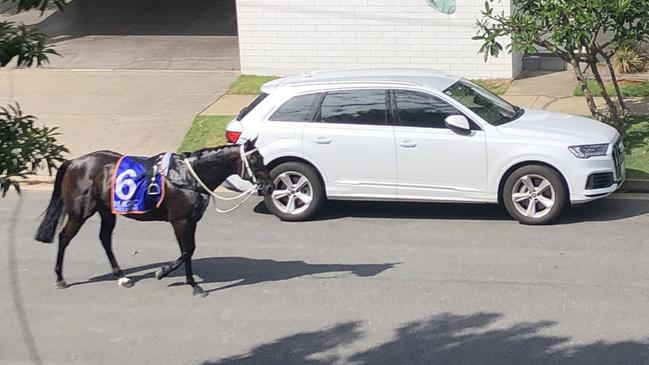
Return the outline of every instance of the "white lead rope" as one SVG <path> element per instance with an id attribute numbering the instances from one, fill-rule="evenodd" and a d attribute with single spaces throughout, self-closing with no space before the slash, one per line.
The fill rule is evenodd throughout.
<path id="1" fill-rule="evenodd" d="M 215 206 L 215 210 L 220 213 L 227 213 L 232 211 L 238 208 L 246 202 L 253 194 L 257 187 L 258 186 L 253 186 L 249 189 L 234 197 L 222 197 L 210 190 L 198 176 L 191 165 L 191 164 L 186 158 L 183 161 L 187 167 L 190 173 L 199 184 L 212 198 Z M 235 200 L 245 196 L 247 195 L 244 199 L 235 206 L 229 209 L 225 210 L 219 209 L 216 205 L 216 199 L 227 201 Z M 245 159 L 247 157 L 241 156 Z"/>

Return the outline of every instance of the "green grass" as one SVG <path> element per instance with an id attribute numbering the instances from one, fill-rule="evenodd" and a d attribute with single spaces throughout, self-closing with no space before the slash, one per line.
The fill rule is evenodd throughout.
<path id="1" fill-rule="evenodd" d="M 267 82 L 279 78 L 276 76 L 261 76 L 242 74 L 237 79 L 234 83 L 230 88 L 229 93 L 234 94 L 257 95 L 261 92 L 260 89 L 263 84 Z"/>
<path id="2" fill-rule="evenodd" d="M 629 125 L 627 129 L 627 135 L 625 141 L 627 177 L 633 179 L 649 179 L 649 116 L 635 116 L 630 118 Z"/>
<path id="3" fill-rule="evenodd" d="M 183 141 L 178 149 L 178 152 L 192 152 L 202 148 L 222 145 L 226 143 L 225 138 L 225 132 L 227 123 L 235 117 L 233 116 L 197 116 L 194 120 L 191 127 L 187 132 Z"/>
<path id="4" fill-rule="evenodd" d="M 477 79 L 472 81 L 481 86 L 489 90 L 497 95 L 502 95 L 507 92 L 507 91 L 511 85 L 512 81 L 509 79 Z"/>
<path id="5" fill-rule="evenodd" d="M 649 97 L 649 81 L 641 82 L 624 82 L 624 81 L 620 83 L 620 88 L 623 96 L 628 97 Z M 601 89 L 595 80 L 588 80 L 587 83 L 594 96 L 601 96 Z M 606 87 L 607 93 L 612 96 L 616 95 L 616 93 L 613 84 L 607 84 Z M 585 96 L 580 86 L 576 86 L 576 87 L 573 93 L 574 96 Z"/>

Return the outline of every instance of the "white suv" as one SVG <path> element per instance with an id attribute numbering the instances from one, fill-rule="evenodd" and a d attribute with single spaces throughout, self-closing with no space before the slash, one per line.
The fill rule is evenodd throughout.
<path id="1" fill-rule="evenodd" d="M 356 70 L 320 72 L 275 80 L 263 85 L 262 94 L 229 123 L 226 135 L 229 142 L 236 143 L 256 137 L 275 184 L 276 192 L 264 199 L 268 209 L 283 220 L 300 221 L 312 218 L 328 199 L 394 201 L 502 203 L 514 218 L 524 224 L 546 224 L 554 221 L 569 204 L 582 203 L 607 196 L 617 190 L 624 180 L 624 149 L 619 133 L 605 124 L 582 117 L 516 107 L 468 80 L 432 70 L 397 69 L 393 70 Z M 246 189 L 245 182 L 231 177 L 227 184 L 237 189 Z"/>

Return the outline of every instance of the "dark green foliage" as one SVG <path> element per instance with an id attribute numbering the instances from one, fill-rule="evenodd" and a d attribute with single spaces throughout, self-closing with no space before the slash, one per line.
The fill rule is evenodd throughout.
<path id="1" fill-rule="evenodd" d="M 30 67 L 34 65 L 39 66 L 49 61 L 48 57 L 51 55 L 59 55 L 51 46 L 46 45 L 46 35 L 36 29 L 28 29 L 25 25 L 4 21 L 0 23 L 0 67 L 7 66 L 15 57 L 18 67 Z"/>
<path id="2" fill-rule="evenodd" d="M 38 168 L 45 168 L 51 174 L 56 164 L 64 161 L 63 154 L 69 151 L 65 147 L 57 142 L 56 137 L 60 134 L 56 132 L 57 128 L 39 127 L 35 125 L 36 120 L 34 116 L 23 114 L 18 104 L 7 108 L 0 107 L 0 194 L 3 198 L 12 186 L 20 193 L 19 183 L 15 179 L 25 177 L 29 174 L 34 174 Z"/>
<path id="3" fill-rule="evenodd" d="M 61 10 L 64 8 L 62 7 L 68 3 L 64 0 L 4 0 L 4 2 L 10 2 L 15 3 L 18 12 L 36 9 L 40 10 L 42 12 L 52 5 L 56 6 Z"/>

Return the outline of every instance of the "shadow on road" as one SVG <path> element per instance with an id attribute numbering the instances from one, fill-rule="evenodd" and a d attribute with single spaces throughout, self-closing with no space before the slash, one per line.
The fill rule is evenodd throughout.
<path id="1" fill-rule="evenodd" d="M 348 275 L 354 275 L 360 277 L 372 277 L 399 264 L 397 263 L 371 264 L 310 264 L 303 261 L 278 261 L 267 259 L 253 259 L 242 257 L 212 257 L 208 258 L 199 258 L 192 260 L 194 273 L 202 279 L 201 283 L 231 283 L 208 291 L 215 291 L 236 287 L 274 281 L 282 281 L 305 276 L 323 279 Z M 154 278 L 154 271 L 168 263 L 167 261 L 125 269 L 124 273 L 136 282 L 143 279 Z M 112 275 L 107 274 L 91 278 L 87 281 L 70 284 L 75 285 L 111 280 L 115 280 Z M 168 276 L 175 277 L 182 277 L 183 281 L 172 285 L 184 285 L 185 272 L 182 266 Z"/>
<path id="2" fill-rule="evenodd" d="M 611 198 L 574 206 L 568 210 L 559 223 L 574 223 L 588 221 L 598 222 L 601 221 L 615 221 L 649 214 L 649 200 L 643 199 L 621 199 Z"/>
<path id="3" fill-rule="evenodd" d="M 214 361 L 205 361 L 203 365 L 231 365 L 260 364 L 273 365 L 351 363 L 356 364 L 424 364 L 537 365 L 547 364 L 562 365 L 646 364 L 649 360 L 649 342 L 631 342 L 633 341 L 609 343 L 603 341 L 573 346 L 568 345 L 570 338 L 545 335 L 539 333 L 557 324 L 551 321 L 525 322 L 508 327 L 493 328 L 497 321 L 502 318 L 502 314 L 481 312 L 469 315 L 443 314 L 423 320 L 407 323 L 397 330 L 394 339 L 376 347 L 344 358 L 335 351 L 340 347 L 348 347 L 364 336 L 359 322 L 347 322 L 316 332 L 298 333 L 252 349 L 249 353 Z"/>
<path id="4" fill-rule="evenodd" d="M 351 217 L 372 218 L 466 220 L 482 220 L 495 221 L 512 219 L 503 207 L 493 204 L 461 204 L 439 203 L 411 203 L 389 202 L 365 202 L 331 201 L 319 215 L 313 220 L 322 221 Z M 592 221 L 615 221 L 649 214 L 649 201 L 641 199 L 622 199 L 610 198 L 574 206 L 566 210 L 563 216 L 556 224 L 567 224 Z M 255 206 L 254 211 L 260 214 L 271 214 L 262 202 Z"/>
<path id="5" fill-rule="evenodd" d="M 456 204 L 434 203 L 411 203 L 389 202 L 373 202 L 329 201 L 323 211 L 313 220 L 322 221 L 351 217 L 372 218 L 419 219 L 461 219 L 512 220 L 504 209 L 498 205 L 484 204 Z M 256 213 L 265 214 L 271 214 L 266 208 L 263 201 L 253 208 Z"/>

